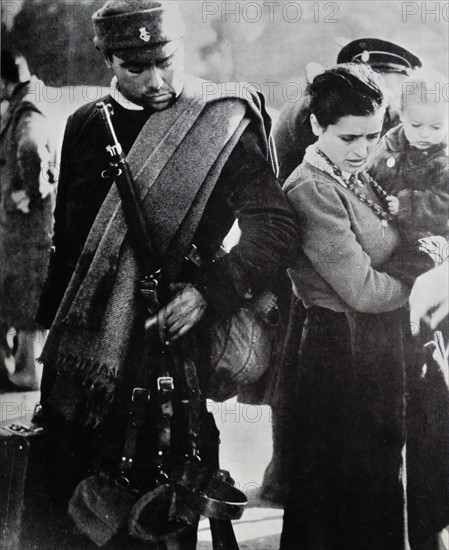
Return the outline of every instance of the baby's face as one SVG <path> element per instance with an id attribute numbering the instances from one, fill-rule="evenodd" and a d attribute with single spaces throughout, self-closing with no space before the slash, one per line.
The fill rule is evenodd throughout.
<path id="1" fill-rule="evenodd" d="M 405 135 L 409 143 L 416 148 L 421 150 L 425 150 L 436 144 L 440 143 L 446 139 L 448 127 L 448 103 L 443 100 L 436 102 L 431 101 L 426 103 L 418 101 L 412 101 L 408 104 L 405 104 L 400 114 L 404 129 Z"/>

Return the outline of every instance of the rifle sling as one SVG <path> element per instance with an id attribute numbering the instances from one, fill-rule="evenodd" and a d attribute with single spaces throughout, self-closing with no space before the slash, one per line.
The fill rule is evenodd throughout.
<path id="1" fill-rule="evenodd" d="M 150 313 L 155 313 L 154 308 L 155 304 L 154 295 L 157 291 L 157 286 L 149 292 L 144 283 L 153 278 L 156 271 L 153 266 L 161 262 L 147 225 L 141 222 L 145 220 L 142 207 L 132 186 L 132 178 L 128 179 L 128 185 L 121 184 L 119 175 L 116 181 L 127 225 L 130 230 L 132 242 L 144 271 L 144 279 L 141 285 L 141 293 L 143 301 Z M 129 408 L 129 420 L 126 432 L 122 456 L 121 469 L 124 475 L 131 470 L 136 451 L 139 432 L 144 424 L 150 393 L 150 369 L 146 368 L 143 361 L 135 374 L 135 381 Z M 169 450 L 171 439 L 171 421 L 173 414 L 172 400 L 174 389 L 173 379 L 168 369 L 168 362 L 164 355 L 166 351 L 162 349 L 162 357 L 157 385 L 161 413 L 159 421 L 158 452 L 158 466 L 161 477 L 165 477 L 164 466 L 165 453 Z M 200 423 L 200 395 L 195 365 L 190 354 L 183 360 L 185 381 L 189 392 L 189 438 L 195 455 L 197 451 Z M 238 548 L 230 519 L 217 522 L 211 519 L 211 529 L 214 534 L 214 548 L 224 548 L 222 537 L 216 532 L 224 528 L 230 548 Z M 193 235 L 201 217 L 198 212 L 204 210 L 207 200 L 203 195 L 202 205 L 197 205 L 195 227 L 190 223 L 190 234 Z M 179 546 L 175 538 L 166 542 L 168 550 L 178 550 Z M 132 175 L 125 159 L 122 168 L 126 175 Z M 178 228 L 183 225 L 184 219 L 179 219 Z M 221 529 L 216 528 L 221 524 Z M 185 348 L 181 352 L 187 352 Z"/>

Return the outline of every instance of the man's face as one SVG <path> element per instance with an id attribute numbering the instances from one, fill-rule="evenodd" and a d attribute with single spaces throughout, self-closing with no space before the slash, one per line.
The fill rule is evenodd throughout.
<path id="1" fill-rule="evenodd" d="M 397 112 L 399 111 L 401 99 L 402 89 L 402 82 L 407 78 L 406 74 L 395 72 L 381 72 L 388 94 L 388 98 L 390 109 Z"/>
<path id="2" fill-rule="evenodd" d="M 125 98 L 138 105 L 157 111 L 163 110 L 170 106 L 180 94 L 183 88 L 184 80 L 184 49 L 182 41 L 173 41 L 156 47 L 136 50 L 136 53 L 129 52 L 119 52 L 122 57 L 113 54 L 108 61 L 108 65 L 113 71 L 117 79 L 118 88 Z"/>

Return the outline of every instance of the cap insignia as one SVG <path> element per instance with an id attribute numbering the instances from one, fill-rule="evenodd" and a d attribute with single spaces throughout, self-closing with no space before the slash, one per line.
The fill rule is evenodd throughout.
<path id="1" fill-rule="evenodd" d="M 147 31 L 145 26 L 140 28 L 139 27 L 140 34 L 139 38 L 145 42 L 147 42 L 150 40 L 151 36 L 149 32 Z"/>
<path id="2" fill-rule="evenodd" d="M 367 63 L 369 61 L 370 57 L 370 52 L 367 50 L 365 50 L 361 55 L 361 60 L 365 63 Z"/>

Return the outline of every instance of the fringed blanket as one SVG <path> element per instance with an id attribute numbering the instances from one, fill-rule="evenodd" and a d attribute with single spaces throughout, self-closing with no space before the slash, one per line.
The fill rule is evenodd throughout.
<path id="1" fill-rule="evenodd" d="M 172 108 L 152 114 L 130 151 L 127 159 L 134 177 L 137 191 L 155 243 L 163 260 L 164 271 L 169 278 L 174 280 L 183 258 L 190 245 L 207 201 L 230 154 L 250 121 L 259 121 L 261 138 L 267 143 L 266 129 L 259 97 L 246 87 L 244 97 L 224 95 L 219 87 L 205 99 L 205 82 L 189 76 L 182 94 Z M 139 307 L 138 285 L 140 273 L 131 244 L 127 236 L 127 228 L 116 186 L 112 187 L 97 216 L 53 324 L 40 360 L 48 367 L 59 371 L 61 380 L 68 375 L 81 384 L 87 424 L 97 425 L 105 415 L 114 395 L 117 380 L 124 375 L 124 367 Z M 52 407 L 70 422 L 76 413 L 80 398 L 69 395 L 67 384 L 56 380 L 51 397 Z"/>

